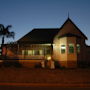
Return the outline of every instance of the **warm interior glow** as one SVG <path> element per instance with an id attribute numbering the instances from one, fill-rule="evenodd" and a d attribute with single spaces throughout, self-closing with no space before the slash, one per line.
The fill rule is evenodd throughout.
<path id="1" fill-rule="evenodd" d="M 51 60 L 51 56 L 49 56 L 48 55 L 47 60 Z"/>
<path id="2" fill-rule="evenodd" d="M 22 50 L 22 55 L 43 55 L 43 50 Z"/>
<path id="3" fill-rule="evenodd" d="M 64 54 L 66 50 L 66 46 L 65 45 L 61 45 L 61 53 Z"/>

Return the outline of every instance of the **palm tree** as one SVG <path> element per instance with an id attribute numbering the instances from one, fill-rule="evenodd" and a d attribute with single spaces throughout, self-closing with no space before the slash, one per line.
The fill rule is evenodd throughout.
<path id="1" fill-rule="evenodd" d="M 0 24 L 0 35 L 2 39 L 1 47 L 3 47 L 5 41 L 5 37 L 8 38 L 12 37 L 14 39 L 15 34 L 16 33 L 12 32 L 9 31 L 12 26 L 10 25 L 6 26 L 6 27 L 2 24 Z M 3 48 L 2 51 L 3 53 Z M 2 53 L 1 54 L 2 56 Z"/>

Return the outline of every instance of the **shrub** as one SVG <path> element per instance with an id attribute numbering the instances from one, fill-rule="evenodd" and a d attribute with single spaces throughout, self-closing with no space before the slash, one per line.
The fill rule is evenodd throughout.
<path id="1" fill-rule="evenodd" d="M 36 65 L 35 63 L 35 68 L 41 68 L 41 63 L 37 63 Z"/>
<path id="2" fill-rule="evenodd" d="M 55 65 L 55 69 L 56 68 L 60 69 L 61 68 L 60 63 L 59 61 L 54 61 Z"/>

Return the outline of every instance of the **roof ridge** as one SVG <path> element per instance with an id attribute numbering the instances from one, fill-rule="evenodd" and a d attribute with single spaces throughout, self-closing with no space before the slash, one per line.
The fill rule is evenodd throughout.
<path id="1" fill-rule="evenodd" d="M 61 28 L 60 26 L 60 31 L 69 20 L 74 26 L 76 27 L 74 28 L 77 28 L 82 35 L 87 39 L 88 39 L 86 35 L 84 35 L 84 34 L 77 26 L 72 20 L 68 17 L 64 23 L 65 24 L 62 24 Z"/>
<path id="2" fill-rule="evenodd" d="M 51 30 L 57 29 L 61 29 L 59 28 L 35 28 L 31 30 L 46 30 L 49 29 L 47 30 L 51 29 L 49 30 L 53 29 Z"/>

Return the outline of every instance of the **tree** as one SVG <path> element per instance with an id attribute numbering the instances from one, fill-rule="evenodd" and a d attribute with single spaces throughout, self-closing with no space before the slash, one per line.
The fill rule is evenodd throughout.
<path id="1" fill-rule="evenodd" d="M 2 46 L 2 49 L 5 42 L 5 38 L 10 38 L 11 36 L 14 40 L 15 33 L 13 32 L 11 32 L 9 31 L 12 26 L 10 25 L 6 26 L 6 27 L 2 24 L 0 24 L 0 35 L 2 39 L 1 48 Z M 2 50 L 3 53 L 3 48 Z M 2 54 L 2 53 L 1 52 L 1 54 Z"/>

